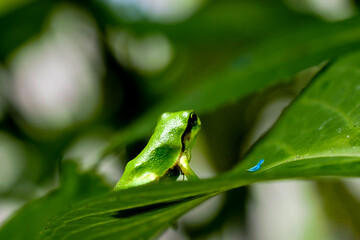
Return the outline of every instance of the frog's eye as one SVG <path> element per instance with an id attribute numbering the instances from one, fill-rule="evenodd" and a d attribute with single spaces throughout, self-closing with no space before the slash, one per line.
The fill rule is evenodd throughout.
<path id="1" fill-rule="evenodd" d="M 195 113 L 191 113 L 189 119 L 189 124 L 192 126 L 196 126 L 197 124 L 197 119 L 198 119 L 196 114 Z"/>

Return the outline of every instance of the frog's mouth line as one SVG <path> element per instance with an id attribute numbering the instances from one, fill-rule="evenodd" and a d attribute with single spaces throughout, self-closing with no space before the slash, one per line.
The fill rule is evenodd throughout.
<path id="1" fill-rule="evenodd" d="M 187 126 L 183 133 L 181 137 L 181 141 L 182 147 L 181 152 L 184 152 L 186 148 L 186 142 L 191 139 L 191 131 L 193 127 L 190 123 L 190 117 L 188 120 Z"/>

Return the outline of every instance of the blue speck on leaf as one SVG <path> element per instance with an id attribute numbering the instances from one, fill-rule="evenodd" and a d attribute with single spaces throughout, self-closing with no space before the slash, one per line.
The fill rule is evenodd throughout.
<path id="1" fill-rule="evenodd" d="M 261 165 L 264 161 L 264 159 L 261 159 L 256 166 L 253 167 L 247 170 L 248 172 L 252 172 L 256 171 L 260 169 Z"/>

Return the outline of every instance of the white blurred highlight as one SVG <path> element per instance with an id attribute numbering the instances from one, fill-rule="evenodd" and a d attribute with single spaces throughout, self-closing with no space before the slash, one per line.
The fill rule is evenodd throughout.
<path id="1" fill-rule="evenodd" d="M 53 16 L 49 30 L 39 39 L 29 44 L 15 55 L 11 62 L 11 68 L 13 80 L 12 88 L 13 92 L 13 101 L 23 116 L 33 125 L 39 128 L 52 129 L 57 129 L 64 128 L 78 122 L 83 121 L 93 114 L 98 103 L 100 94 L 98 77 L 102 70 L 102 63 L 98 61 L 100 59 L 96 33 L 89 19 L 77 12 L 66 8 L 59 11 Z"/>
<path id="2" fill-rule="evenodd" d="M 96 169 L 97 173 L 103 177 L 106 182 L 110 185 L 115 185 L 119 179 L 125 167 L 119 163 L 118 156 L 110 155 L 102 159 L 101 157 L 102 151 L 107 144 L 108 143 L 108 139 L 100 134 L 96 135 L 84 136 L 76 140 L 64 155 L 64 159 L 73 161 L 77 162 L 79 166 L 82 171 L 87 171 L 91 169 Z"/>
<path id="3" fill-rule="evenodd" d="M 275 124 L 278 118 L 281 114 L 283 110 L 286 106 L 288 106 L 292 99 L 291 97 L 282 97 L 268 103 L 260 113 L 255 126 L 250 134 L 248 138 L 247 144 L 244 149 L 244 151 L 248 149 L 267 131 Z"/>
<path id="4" fill-rule="evenodd" d="M 346 0 L 308 0 L 310 7 L 318 14 L 326 19 L 335 21 L 345 19 L 352 16 L 355 12 L 355 11 L 352 5 L 352 1 Z"/>
<path id="5" fill-rule="evenodd" d="M 330 239 L 330 233 L 325 220 L 325 216 L 319 199 L 316 195 L 314 191 L 312 182 L 283 181 L 283 182 L 260 184 L 252 185 L 251 189 L 253 198 L 248 208 L 250 239 L 259 240 L 286 240 L 290 239 L 294 240 L 315 239 Z"/>
<path id="6" fill-rule="evenodd" d="M 21 207 L 23 206 L 24 202 L 17 199 L 1 199 L 0 202 L 0 227 L 8 220 L 13 213 Z"/>
<path id="7" fill-rule="evenodd" d="M 155 33 L 153 34 L 141 37 L 136 37 L 125 31 L 121 31 L 111 30 L 108 35 L 109 42 L 114 52 L 117 59 L 121 63 L 126 66 L 134 69 L 141 73 L 145 73 L 145 74 L 158 72 L 166 68 L 172 59 L 173 57 L 173 50 L 171 44 L 167 38 L 162 34 Z"/>
<path id="8" fill-rule="evenodd" d="M 353 1 L 349 0 L 306 0 L 302 1 L 294 0 L 285 0 L 290 6 L 298 10 L 305 12 L 309 12 L 317 15 L 327 20 L 332 21 L 337 21 L 345 19 L 350 17 L 354 15 L 356 10 Z"/>
<path id="9" fill-rule="evenodd" d="M 358 200 L 360 203 L 360 179 L 358 178 L 344 178 L 342 180 L 349 189 L 350 191 Z"/>

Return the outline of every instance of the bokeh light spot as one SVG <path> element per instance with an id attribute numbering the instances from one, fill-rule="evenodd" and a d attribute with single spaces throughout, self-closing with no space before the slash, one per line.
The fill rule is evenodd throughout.
<path id="1" fill-rule="evenodd" d="M 136 37 L 127 32 L 123 31 L 109 31 L 109 42 L 113 50 L 118 61 L 128 67 L 132 68 L 141 73 L 147 74 L 151 73 L 155 73 L 165 69 L 173 58 L 173 50 L 171 44 L 167 38 L 162 34 L 157 34 L 157 33 L 141 37 Z"/>
<path id="2" fill-rule="evenodd" d="M 85 120 L 94 113 L 99 101 L 100 92 L 98 79 L 101 72 L 101 65 L 97 43 L 97 36 L 94 28 L 89 21 L 72 10 L 62 9 L 54 14 L 50 25 L 50 29 L 39 39 L 32 42 L 18 52 L 13 58 L 10 65 L 13 79 L 12 83 L 13 101 L 21 113 L 28 122 L 36 127 L 46 129 L 60 129 Z"/>

